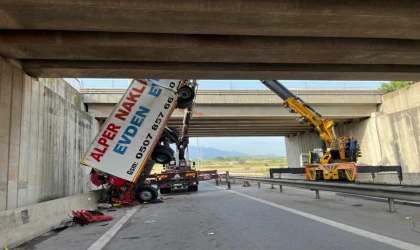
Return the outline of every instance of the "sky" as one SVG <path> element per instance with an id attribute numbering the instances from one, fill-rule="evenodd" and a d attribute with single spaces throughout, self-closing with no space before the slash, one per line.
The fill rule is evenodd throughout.
<path id="1" fill-rule="evenodd" d="M 243 152 L 252 155 L 260 155 L 273 154 L 281 156 L 285 156 L 286 154 L 284 137 L 217 137 L 215 138 L 199 138 L 199 146 L 216 148 L 222 150 Z M 348 88 L 371 88 L 376 89 L 380 87 L 381 81 L 311 81 L 289 80 L 280 80 L 287 88 L 294 89 L 317 88 L 337 88 L 341 89 Z M 260 81 L 256 80 L 199 80 L 199 89 L 242 90 L 262 90 L 267 89 Z M 127 88 L 129 83 L 127 79 L 79 79 L 83 88 Z M 190 138 L 190 145 L 196 146 L 197 142 L 196 138 Z"/>

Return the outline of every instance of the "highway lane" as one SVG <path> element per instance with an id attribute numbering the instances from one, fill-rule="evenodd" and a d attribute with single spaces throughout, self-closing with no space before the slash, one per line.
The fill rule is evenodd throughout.
<path id="1" fill-rule="evenodd" d="M 293 189 L 285 189 L 289 194 L 278 195 L 278 190 L 270 190 L 266 187 L 259 189 L 255 187 L 244 188 L 237 184 L 232 186 L 236 193 L 226 191 L 224 185 L 220 188 L 203 182 L 198 193 L 177 192 L 163 197 L 167 199 L 161 204 L 141 205 L 121 226 L 114 235 L 109 233 L 131 208 L 115 212 L 116 219 L 108 225 L 103 227 L 94 224 L 79 228 L 70 228 L 52 237 L 32 245 L 27 243 L 28 249 L 88 249 L 92 250 L 105 249 L 245 249 L 399 249 L 391 244 L 402 242 L 401 247 L 407 249 L 420 249 L 410 243 L 419 245 L 419 234 L 410 229 L 410 224 L 404 224 L 406 219 L 400 214 L 386 214 L 386 204 L 349 198 L 340 202 L 344 198 L 321 193 L 323 199 L 315 201 L 311 192 Z M 316 215 L 320 218 L 327 218 L 357 230 L 365 230 L 386 238 L 383 242 L 359 235 L 338 228 L 268 204 L 283 204 L 285 207 Z M 341 211 L 336 211 L 329 217 L 328 209 L 334 206 L 342 206 Z M 345 203 L 353 203 L 357 201 L 362 206 L 352 206 Z M 412 208 L 404 209 L 405 213 L 411 213 Z M 99 247 L 95 243 L 102 242 L 104 247 Z M 252 199 L 256 197 L 267 203 Z M 83 240 L 77 238 L 78 233 Z"/>

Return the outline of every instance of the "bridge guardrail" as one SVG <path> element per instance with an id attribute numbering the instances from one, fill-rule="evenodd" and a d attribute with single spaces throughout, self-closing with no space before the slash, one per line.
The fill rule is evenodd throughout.
<path id="1" fill-rule="evenodd" d="M 228 189 L 230 189 L 230 180 L 240 180 L 257 182 L 259 187 L 261 183 L 271 184 L 273 189 L 275 185 L 279 185 L 281 193 L 282 191 L 282 186 L 288 186 L 309 189 L 315 191 L 316 197 L 318 200 L 320 197 L 319 192 L 320 190 L 334 192 L 351 194 L 375 197 L 386 198 L 388 199 L 390 213 L 395 211 L 394 199 L 401 200 L 420 202 L 420 187 L 413 186 L 395 185 L 362 184 L 350 183 L 344 183 L 324 182 L 316 181 L 294 180 L 267 178 L 244 177 L 234 176 L 229 176 L 227 173 L 226 179 L 228 183 Z"/>
<path id="2" fill-rule="evenodd" d="M 325 95 L 382 95 L 378 90 L 374 89 L 289 89 L 297 95 L 316 95 L 320 94 Z M 277 95 L 270 90 L 198 90 L 198 95 Z M 110 94 L 108 93 L 117 94 L 123 94 L 126 89 L 124 88 L 81 88 L 79 92 L 86 94 Z"/>

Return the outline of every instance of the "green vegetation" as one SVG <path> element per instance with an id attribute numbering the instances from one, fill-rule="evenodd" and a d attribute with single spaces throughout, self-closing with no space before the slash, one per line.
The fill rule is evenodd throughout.
<path id="1" fill-rule="evenodd" d="M 408 87 L 413 84 L 419 81 L 391 81 L 388 83 L 381 83 L 381 87 L 379 89 L 381 92 L 386 93 L 392 92 L 396 90 Z"/>

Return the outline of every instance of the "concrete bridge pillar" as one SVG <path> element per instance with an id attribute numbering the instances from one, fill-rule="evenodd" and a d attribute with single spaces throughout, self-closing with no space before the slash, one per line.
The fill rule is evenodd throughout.
<path id="1" fill-rule="evenodd" d="M 66 82 L 61 79 L 36 79 L 26 75 L 17 62 L 7 60 L 0 57 L 0 211 L 33 204 L 40 201 L 69 195 L 82 193 L 90 190 L 85 186 L 88 182 L 87 175 L 83 169 L 79 167 L 79 161 L 99 129 L 96 120 L 84 110 L 81 95 Z"/>

